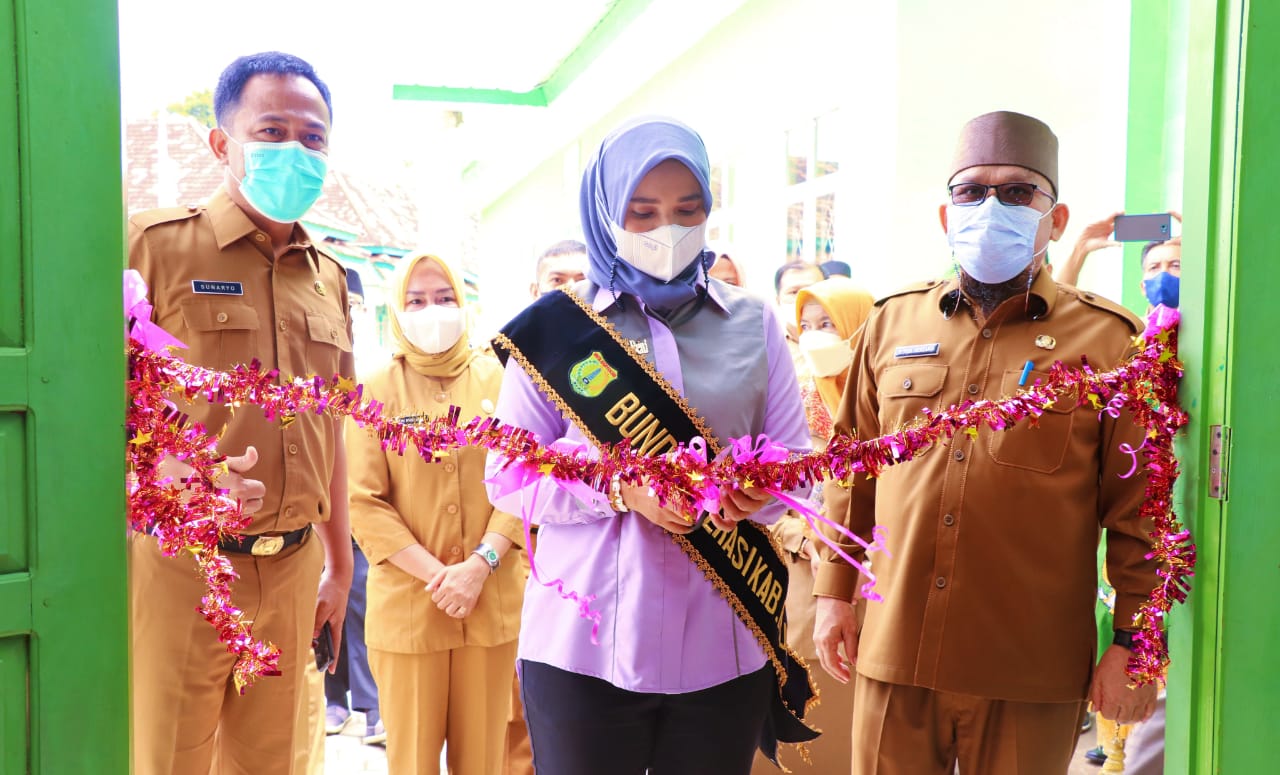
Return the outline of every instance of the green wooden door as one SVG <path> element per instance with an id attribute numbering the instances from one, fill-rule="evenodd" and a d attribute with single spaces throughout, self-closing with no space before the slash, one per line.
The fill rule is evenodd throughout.
<path id="1" fill-rule="evenodd" d="M 127 600 L 123 503 L 123 375 L 121 306 L 122 204 L 116 6 L 107 0 L 0 0 L 0 773 L 124 773 L 128 771 L 128 709 Z"/>
<path id="2" fill-rule="evenodd" d="M 1184 470 L 1176 504 L 1195 533 L 1199 561 L 1190 603 L 1172 617 L 1170 635 L 1173 660 L 1169 681 L 1166 773 L 1258 773 L 1275 771 L 1274 733 L 1280 723 L 1280 681 L 1275 662 L 1280 635 L 1280 558 L 1280 521 L 1275 517 L 1280 464 L 1274 442 L 1280 427 L 1275 409 L 1280 401 L 1280 307 L 1276 302 L 1280 218 L 1276 216 L 1276 190 L 1280 175 L 1280 104 L 1274 93 L 1280 73 L 1280 3 L 1244 0 L 1133 0 L 1133 76 L 1131 80 L 1128 205 L 1161 210 L 1167 203 L 1150 199 L 1179 185 L 1186 224 L 1183 241 L 1181 353 L 1187 366 L 1181 397 L 1193 420 L 1178 449 Z M 1210 492 L 1210 471 L 1223 457 L 1212 452 L 1215 427 L 1230 427 L 1225 495 Z M 1185 140 L 1181 154 L 1167 140 L 1179 135 Z"/>

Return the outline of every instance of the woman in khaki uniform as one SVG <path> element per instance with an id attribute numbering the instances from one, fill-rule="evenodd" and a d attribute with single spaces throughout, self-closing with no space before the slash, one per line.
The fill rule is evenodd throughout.
<path id="1" fill-rule="evenodd" d="M 388 764 L 391 773 L 438 773 L 441 749 L 447 739 L 448 771 L 468 775 L 498 775 L 502 764 L 504 736 L 509 712 L 524 582 L 521 568 L 507 552 L 521 537 L 520 520 L 492 508 L 483 486 L 484 450 L 462 448 L 431 464 L 414 452 L 383 451 L 377 438 L 352 424 L 347 433 L 353 534 L 370 561 L 366 639 L 387 735 Z M 451 405 L 459 406 L 464 419 L 493 412 L 503 371 L 496 360 L 472 349 L 468 343 L 461 282 L 438 257 L 418 253 L 405 259 L 399 278 L 391 327 L 399 350 L 389 364 L 365 380 L 367 394 L 385 403 L 384 416 L 444 415 Z"/>

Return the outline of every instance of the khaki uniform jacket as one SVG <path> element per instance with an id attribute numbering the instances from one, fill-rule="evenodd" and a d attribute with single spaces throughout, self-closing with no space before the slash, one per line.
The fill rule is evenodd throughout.
<path id="1" fill-rule="evenodd" d="M 207 204 L 142 212 L 128 219 L 129 263 L 146 280 L 156 323 L 188 346 L 174 354 L 193 365 L 223 370 L 258 359 L 264 369 L 279 369 L 281 382 L 295 376 L 354 377 L 348 297 L 343 266 L 314 246 L 300 226 L 288 252 L 275 260 L 269 237 L 259 230 L 222 189 Z M 218 448 L 223 454 L 240 455 L 250 444 L 258 449 L 259 462 L 246 476 L 265 482 L 266 495 L 262 509 L 254 514 L 245 534 L 291 531 L 330 517 L 329 487 L 341 425 L 335 420 L 303 411 L 288 426 L 275 419 L 268 421 L 259 407 L 230 408 L 200 400 L 191 405 L 176 397 L 175 403 L 212 434 L 223 433 Z"/>
<path id="2" fill-rule="evenodd" d="M 483 485 L 485 450 L 466 446 L 435 463 L 426 463 L 412 447 L 403 456 L 392 450 L 383 451 L 378 439 L 349 421 L 347 432 L 351 531 L 370 562 L 366 638 L 369 648 L 401 653 L 427 653 L 467 646 L 495 646 L 518 638 L 525 577 L 515 553 L 524 542 L 520 519 L 492 508 Z M 364 381 L 367 394 L 385 403 L 382 416 L 390 418 L 412 413 L 445 414 L 451 404 L 460 406 L 462 419 L 493 414 L 503 371 L 495 358 L 478 355 L 454 381 L 424 377 L 399 357 Z M 447 566 L 465 561 L 488 531 L 500 533 L 517 543 L 504 557 L 497 571 L 485 581 L 473 612 L 463 619 L 454 619 L 438 609 L 422 581 L 386 561 L 388 557 L 417 542 Z"/>
<path id="3" fill-rule="evenodd" d="M 827 487 L 829 513 L 868 540 L 876 523 L 886 529 L 888 552 L 871 556 L 883 603 L 869 603 L 857 660 L 857 671 L 874 680 L 996 699 L 1032 702 L 1081 701 L 1086 695 L 1096 657 L 1094 610 L 1100 530 L 1108 528 L 1107 565 L 1117 591 L 1116 623 L 1124 628 L 1157 582 L 1154 563 L 1144 559 L 1151 529 L 1136 517 L 1146 483 L 1142 471 L 1127 479 L 1133 458 L 1118 449 L 1122 442 L 1138 448 L 1145 434 L 1125 413 L 1116 421 L 1087 405 L 1073 409 L 1074 399 L 1062 399 L 1042 415 L 1036 426 L 1026 420 L 1003 432 L 982 425 L 975 437 L 963 432 L 872 479 L 859 475 L 851 489 Z M 1058 283 L 1042 270 L 1027 294 L 1005 301 L 981 327 L 954 281 L 926 283 L 878 302 L 856 350 L 835 431 L 869 439 L 901 429 L 927 408 L 938 411 L 969 400 L 1005 398 L 1016 392 L 1025 363 L 1034 364 L 1026 384 L 1045 377 L 1055 360 L 1077 368 L 1084 354 L 1095 371 L 1112 370 L 1130 353 L 1141 324 L 1130 312 L 1101 297 Z M 851 599 L 857 576 L 826 547 L 815 586 L 816 595 Z"/>

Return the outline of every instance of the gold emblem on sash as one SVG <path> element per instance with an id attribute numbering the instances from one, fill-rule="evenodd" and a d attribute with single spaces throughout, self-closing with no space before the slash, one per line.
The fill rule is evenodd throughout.
<path id="1" fill-rule="evenodd" d="M 586 397 L 598 397 L 618 375 L 617 370 L 607 363 L 599 351 L 593 351 L 589 356 L 573 365 L 570 370 L 571 385 L 574 392 Z"/>

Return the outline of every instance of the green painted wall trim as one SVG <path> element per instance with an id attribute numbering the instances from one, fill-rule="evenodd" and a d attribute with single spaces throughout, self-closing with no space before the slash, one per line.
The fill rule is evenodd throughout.
<path id="1" fill-rule="evenodd" d="M 545 107 L 549 104 L 541 86 L 526 92 L 499 89 L 411 85 L 394 85 L 392 99 L 455 103 L 473 103 Z"/>
<path id="2" fill-rule="evenodd" d="M 502 89 L 412 85 L 394 85 L 392 99 L 459 103 L 474 103 L 547 107 L 575 81 L 650 4 L 652 0 L 616 0 L 600 20 L 567 57 L 560 62 L 546 81 L 529 91 L 517 91 Z"/>

